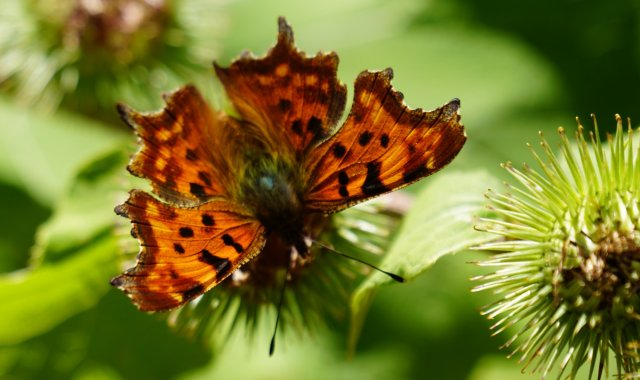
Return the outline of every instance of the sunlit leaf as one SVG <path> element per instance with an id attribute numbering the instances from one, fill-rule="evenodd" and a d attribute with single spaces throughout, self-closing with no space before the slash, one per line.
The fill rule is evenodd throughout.
<path id="1" fill-rule="evenodd" d="M 391 272 L 401 275 L 407 280 L 412 279 L 432 266 L 440 256 L 463 251 L 471 246 L 484 242 L 489 238 L 473 229 L 474 219 L 487 212 L 484 208 L 485 201 L 483 194 L 489 187 L 495 187 L 497 180 L 482 170 L 473 172 L 447 172 L 434 178 L 425 189 L 420 193 L 406 217 L 394 242 L 380 266 Z M 350 348 L 354 347 L 367 311 L 375 291 L 381 286 L 393 282 L 388 276 L 374 272 L 361 284 L 352 297 L 351 304 L 352 321 L 349 340 Z"/>
<path id="2" fill-rule="evenodd" d="M 117 251 L 117 240 L 107 231 L 103 231 L 102 236 L 95 239 L 90 245 L 79 247 L 66 259 L 54 264 L 44 265 L 36 269 L 10 273 L 0 276 L 0 316 L 0 344 L 13 344 L 42 333 L 77 313 L 92 307 L 109 288 L 108 279 L 119 269 L 113 253 Z"/>
<path id="3" fill-rule="evenodd" d="M 74 180 L 68 192 L 58 203 L 52 217 L 38 231 L 35 247 L 32 254 L 32 264 L 36 264 L 43 260 L 54 261 L 73 253 L 75 247 L 87 244 L 91 244 L 91 240 L 101 231 L 114 226 L 119 220 L 113 211 L 114 205 L 118 204 L 126 195 L 126 182 L 128 178 L 125 169 L 128 158 L 127 154 L 121 150 L 116 150 L 103 155 L 95 159 L 81 169 Z"/>
<path id="4" fill-rule="evenodd" d="M 10 183 L 28 192 L 33 197 L 44 205 L 51 205 L 64 191 L 78 167 L 97 153 L 114 146 L 126 144 L 130 135 L 114 129 L 108 130 L 104 125 L 87 119 L 61 112 L 53 116 L 45 116 L 25 107 L 20 107 L 4 99 L 0 99 L 0 119 L 2 123 L 0 130 L 0 181 Z"/>
<path id="5" fill-rule="evenodd" d="M 118 174 L 126 164 L 126 155 L 119 150 L 100 157 L 86 165 L 76 177 L 68 194 L 60 201 L 51 220 L 44 225 L 39 233 L 32 266 L 28 269 L 7 273 L 0 277 L 0 315 L 4 316 L 0 321 L 0 344 L 15 343 L 45 332 L 70 317 L 95 305 L 109 288 L 109 278 L 119 270 L 117 237 L 112 233 L 115 217 L 112 211 L 117 187 Z"/>

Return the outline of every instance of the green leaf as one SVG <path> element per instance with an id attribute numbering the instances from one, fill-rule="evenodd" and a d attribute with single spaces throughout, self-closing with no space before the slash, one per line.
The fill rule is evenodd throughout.
<path id="1" fill-rule="evenodd" d="M 110 379 L 175 379 L 186 372 L 193 371 L 211 361 L 213 353 L 210 348 L 195 340 L 177 334 L 169 328 L 163 314 L 150 314 L 140 312 L 121 291 L 112 288 L 96 305 L 66 320 L 47 332 L 19 344 L 11 345 L 0 345 L 0 379 L 37 379 L 45 377 L 49 379 L 94 379 L 103 377 Z M 96 373 L 86 374 L 87 371 Z"/>
<path id="2" fill-rule="evenodd" d="M 69 258 L 58 263 L 39 267 L 35 269 L 10 273 L 0 276 L 0 316 L 0 345 L 17 343 L 47 331 L 69 317 L 93 306 L 109 289 L 108 279 L 118 270 L 118 264 L 113 255 L 117 250 L 117 239 L 108 231 L 103 231 L 102 235 L 87 246 L 82 246 L 73 251 Z"/>
<path id="3" fill-rule="evenodd" d="M 54 261 L 74 252 L 75 247 L 90 244 L 92 239 L 102 231 L 115 225 L 119 219 L 113 211 L 115 205 L 126 198 L 126 183 L 128 177 L 125 169 L 128 159 L 127 154 L 121 150 L 115 150 L 102 155 L 96 158 L 80 170 L 66 195 L 59 201 L 52 217 L 42 225 L 37 233 L 36 244 L 32 253 L 32 264 L 38 264 L 41 260 Z"/>
<path id="4" fill-rule="evenodd" d="M 119 271 L 118 248 L 118 240 L 113 231 L 116 217 L 113 210 L 119 188 L 118 181 L 126 164 L 127 158 L 125 153 L 119 150 L 99 157 L 84 167 L 77 175 L 69 192 L 58 204 L 51 219 L 42 226 L 38 234 L 30 269 L 7 273 L 0 277 L 0 312 L 3 317 L 0 321 L 0 344 L 16 343 L 43 333 L 72 316 L 95 305 L 110 287 L 109 278 Z"/>
<path id="5" fill-rule="evenodd" d="M 29 260 L 29 252 L 35 241 L 34 233 L 41 224 L 49 218 L 51 214 L 51 210 L 44 207 L 25 192 L 15 186 L 0 182 L 0 209 L 4 215 L 11 216 L 11 223 L 3 223 L 0 232 L 0 273 L 8 272 L 26 267 Z"/>
<path id="6" fill-rule="evenodd" d="M 483 171 L 461 172 L 448 172 L 433 179 L 416 199 L 410 211 L 406 216 L 395 240 L 379 267 L 402 276 L 409 281 L 428 269 L 442 256 L 466 250 L 470 247 L 491 240 L 493 236 L 473 230 L 474 219 L 487 212 L 484 208 L 485 200 L 483 195 L 488 188 L 497 186 L 498 180 Z M 351 300 L 351 325 L 349 337 L 349 348 L 354 349 L 367 311 L 375 293 L 380 286 L 393 282 L 389 277 L 374 271 L 355 291 Z"/>
<path id="7" fill-rule="evenodd" d="M 43 115 L 0 98 L 0 118 L 3 122 L 3 126 L 0 130 L 0 181 L 10 183 L 26 191 L 44 205 L 51 205 L 64 192 L 80 164 L 95 156 L 97 152 L 123 144 L 130 135 L 114 129 L 106 129 L 103 124 L 84 118 L 61 112 L 51 115 Z"/>

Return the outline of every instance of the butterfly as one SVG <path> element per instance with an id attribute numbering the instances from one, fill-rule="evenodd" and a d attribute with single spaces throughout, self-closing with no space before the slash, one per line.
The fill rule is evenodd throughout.
<path id="1" fill-rule="evenodd" d="M 123 120 L 136 131 L 140 148 L 132 157 L 127 169 L 134 175 L 151 181 L 152 193 L 132 189 L 126 202 L 116 207 L 116 212 L 132 221 L 132 235 L 138 239 L 141 247 L 135 266 L 111 280 L 111 284 L 123 290 L 141 311 L 160 311 L 176 308 L 207 292 L 261 252 L 274 250 L 283 255 L 309 256 L 315 220 L 380 195 L 406 186 L 441 169 L 457 155 L 466 141 L 466 135 L 458 111 L 461 104 L 457 98 L 431 112 L 408 108 L 403 101 L 403 95 L 391 86 L 392 70 L 364 71 L 356 78 L 352 109 L 341 126 L 337 127 L 345 107 L 346 86 L 337 79 L 338 56 L 332 51 L 310 57 L 295 48 L 292 29 L 281 17 L 276 45 L 261 59 L 245 53 L 225 68 L 214 62 L 215 71 L 235 109 L 235 115 L 212 109 L 194 86 L 187 85 L 164 97 L 166 105 L 160 112 L 139 113 L 120 103 L 117 108 Z"/>

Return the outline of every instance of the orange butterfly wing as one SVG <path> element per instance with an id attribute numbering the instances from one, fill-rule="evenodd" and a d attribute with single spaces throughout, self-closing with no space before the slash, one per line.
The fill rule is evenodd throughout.
<path id="1" fill-rule="evenodd" d="M 192 86 L 186 86 L 165 97 L 166 105 L 161 112 L 145 114 L 136 112 L 123 105 L 118 105 L 118 110 L 123 120 L 135 130 L 140 140 L 141 148 L 133 157 L 128 167 L 131 174 L 151 180 L 154 192 L 164 199 L 175 203 L 192 205 L 198 202 L 223 193 L 223 188 L 216 173 L 221 170 L 213 164 L 211 145 L 215 143 L 214 134 L 224 118 L 215 116 L 196 88 Z"/>
<path id="2" fill-rule="evenodd" d="M 332 131 L 344 111 L 346 95 L 346 88 L 336 77 L 338 58 L 334 52 L 326 53 L 319 53 L 314 57 L 308 57 L 295 48 L 291 27 L 280 17 L 278 39 L 277 43 L 264 58 L 257 59 L 248 54 L 243 55 L 225 69 L 214 63 L 216 72 L 224 87 L 229 98 L 242 118 L 260 129 L 266 144 L 270 150 L 282 150 L 299 158 L 315 143 L 327 137 Z"/>
<path id="3" fill-rule="evenodd" d="M 359 75 L 355 83 L 354 101 L 351 112 L 343 125 L 336 133 L 313 150 L 306 165 L 309 185 L 304 201 L 307 209 L 325 212 L 335 212 L 375 196 L 403 187 L 439 170 L 455 157 L 466 141 L 466 136 L 458 114 L 459 103 L 457 99 L 429 113 L 420 109 L 410 110 L 403 102 L 402 94 L 394 90 L 391 85 L 392 71 L 388 69 L 380 72 L 364 72 Z"/>
<path id="4" fill-rule="evenodd" d="M 132 233 L 140 241 L 141 249 L 135 266 L 112 280 L 112 284 L 123 290 L 141 310 L 148 311 L 168 310 L 179 306 L 205 292 L 223 280 L 239 267 L 261 251 L 265 242 L 265 228 L 256 220 L 246 213 L 244 209 L 226 201 L 214 200 L 192 208 L 176 208 L 161 202 L 143 191 L 133 190 L 128 200 L 116 209 L 118 213 L 131 219 L 133 226 Z"/>

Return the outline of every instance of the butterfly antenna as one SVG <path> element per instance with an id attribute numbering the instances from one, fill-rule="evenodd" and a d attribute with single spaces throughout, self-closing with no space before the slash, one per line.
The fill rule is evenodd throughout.
<path id="1" fill-rule="evenodd" d="M 273 333 L 270 344 L 269 352 L 269 356 L 272 356 L 275 350 L 275 341 L 278 327 L 279 323 L 284 296 L 288 277 L 289 277 L 290 265 L 291 259 L 291 255 L 289 255 L 287 263 L 287 267 L 281 289 L 279 301 L 277 311 L 277 315 Z"/>
<path id="2" fill-rule="evenodd" d="M 338 251 L 331 247 L 317 241 L 313 240 L 313 244 L 314 243 L 328 250 L 329 251 L 346 258 L 360 263 L 365 265 L 384 274 L 388 276 L 392 279 L 396 281 L 402 283 L 406 280 L 401 276 L 384 270 L 370 263 L 360 259 L 343 253 Z"/>

